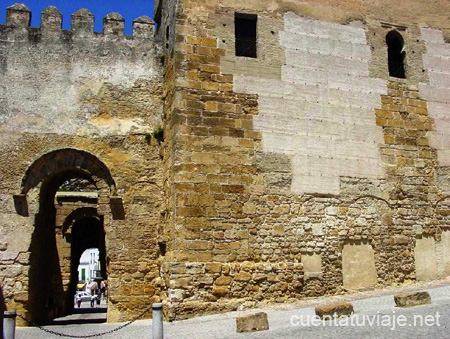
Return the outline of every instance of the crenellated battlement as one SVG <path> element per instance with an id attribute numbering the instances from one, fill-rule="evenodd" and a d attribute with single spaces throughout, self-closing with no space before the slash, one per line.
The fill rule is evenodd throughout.
<path id="1" fill-rule="evenodd" d="M 56 7 L 50 6 L 42 10 L 40 27 L 30 26 L 32 12 L 23 4 L 16 4 L 7 8 L 7 17 L 6 24 L 0 24 L 0 88 L 4 89 L 0 95 L 0 128 L 40 133 L 55 133 L 76 134 L 78 130 L 83 130 L 82 134 L 92 134 L 127 133 L 131 130 L 148 131 L 153 126 L 141 116 L 152 117 L 157 115 L 160 103 L 159 94 L 145 100 L 153 109 L 145 108 L 111 111 L 108 105 L 103 106 L 98 103 L 110 101 L 101 96 L 116 90 L 114 97 L 121 97 L 116 92 L 125 91 L 136 86 L 140 88 L 148 87 L 148 93 L 157 93 L 163 80 L 162 44 L 154 35 L 154 20 L 144 15 L 133 21 L 133 35 L 124 35 L 124 19 L 119 13 L 110 13 L 103 18 L 103 32 L 94 32 L 94 15 L 87 9 L 81 9 L 71 15 L 71 29 L 62 29 L 63 15 Z M 108 115 L 107 129 L 103 119 Z M 95 115 L 102 115 L 101 119 Z"/>
<path id="2" fill-rule="evenodd" d="M 118 13 L 110 13 L 103 18 L 103 33 L 94 33 L 94 26 L 95 18 L 91 12 L 87 9 L 83 8 L 71 15 L 71 29 L 67 31 L 76 36 L 88 37 L 90 35 L 103 35 L 106 37 L 122 38 L 149 39 L 154 39 L 154 31 L 155 23 L 149 16 L 141 16 L 133 21 L 133 33 L 131 37 L 124 34 L 125 19 Z M 17 3 L 7 8 L 6 22 L 6 26 L 10 27 L 25 28 L 30 28 L 32 13 L 26 5 L 21 3 Z M 49 6 L 41 12 L 41 24 L 40 29 L 44 32 L 51 33 L 62 31 L 62 23 L 63 17 L 60 11 L 55 6 Z"/>

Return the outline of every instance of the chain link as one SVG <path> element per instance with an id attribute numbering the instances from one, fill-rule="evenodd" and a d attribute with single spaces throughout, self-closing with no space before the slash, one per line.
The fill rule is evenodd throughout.
<path id="1" fill-rule="evenodd" d="M 106 331 L 101 333 L 86 335 L 75 335 L 65 334 L 60 332 L 54 331 L 39 325 L 25 318 L 19 314 L 17 314 L 17 316 L 33 327 L 36 327 L 43 331 L 48 333 L 51 334 L 62 337 L 77 338 L 89 338 L 98 337 L 116 332 L 130 325 L 142 317 L 152 309 L 152 306 L 148 308 L 139 315 L 134 319 L 130 321 L 111 330 Z"/>

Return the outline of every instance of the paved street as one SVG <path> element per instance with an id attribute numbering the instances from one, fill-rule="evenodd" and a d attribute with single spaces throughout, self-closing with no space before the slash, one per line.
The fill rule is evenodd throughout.
<path id="1" fill-rule="evenodd" d="M 235 317 L 246 314 L 250 314 L 260 310 L 233 312 L 222 315 L 206 316 L 188 320 L 164 324 L 165 338 L 274 338 L 406 338 L 422 338 L 426 337 L 441 338 L 450 338 L 450 285 L 428 289 L 421 286 L 413 286 L 398 288 L 392 288 L 382 291 L 365 292 L 346 296 L 322 298 L 305 302 L 310 304 L 306 307 L 286 305 L 281 308 L 272 308 L 262 310 L 268 313 L 270 330 L 260 332 L 241 334 L 235 333 Z M 306 321 L 308 317 L 314 316 L 314 305 L 334 302 L 350 299 L 354 306 L 355 314 L 352 319 L 361 323 L 363 319 L 374 319 L 374 325 L 358 326 L 344 326 L 342 318 L 337 321 L 342 326 L 334 326 L 328 322 L 326 326 L 298 325 L 300 319 Z M 433 304 L 404 309 L 395 307 L 392 294 L 397 293 L 401 290 L 429 290 Z M 151 338 L 151 320 L 143 320 L 134 323 L 126 328 L 112 334 L 102 336 L 102 338 Z M 93 334 L 110 330 L 116 328 L 120 324 L 84 324 L 82 325 L 50 326 L 50 329 L 69 334 L 80 335 Z M 33 338 L 57 338 L 34 328 L 21 328 L 17 330 L 16 338 L 20 339 Z M 398 318 L 404 316 L 403 327 L 397 327 L 391 330 L 394 316 Z M 428 325 L 433 321 L 434 326 L 427 326 L 421 323 L 421 317 L 428 316 Z M 441 325 L 437 327 L 435 315 L 439 312 L 437 322 Z M 365 299 L 355 299 L 375 295 Z M 413 323 L 416 316 L 416 324 Z"/>
<path id="2" fill-rule="evenodd" d="M 90 305 L 90 301 L 83 301 L 80 308 L 76 307 L 74 310 L 74 314 L 64 317 L 59 318 L 54 320 L 54 323 L 63 325 L 70 324 L 96 323 L 105 323 L 106 321 L 107 304 L 105 300 L 106 299 L 102 299 L 100 305 L 95 304 L 93 308 Z"/>

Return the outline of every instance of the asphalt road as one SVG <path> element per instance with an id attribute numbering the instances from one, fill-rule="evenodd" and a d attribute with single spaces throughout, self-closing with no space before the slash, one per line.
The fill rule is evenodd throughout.
<path id="1" fill-rule="evenodd" d="M 408 308 L 396 308 L 392 295 L 386 295 L 352 301 L 356 313 L 350 318 L 342 318 L 330 323 L 311 323 L 314 312 L 314 307 L 299 308 L 287 306 L 286 309 L 272 309 L 262 310 L 268 313 L 270 330 L 251 333 L 235 333 L 235 320 L 236 316 L 253 313 L 261 310 L 233 312 L 226 314 L 200 317 L 188 320 L 169 323 L 164 324 L 165 338 L 199 338 L 203 339 L 214 338 L 303 338 L 396 338 L 450 338 L 450 286 L 427 289 L 430 293 L 432 298 L 432 304 Z M 151 320 L 138 321 L 123 329 L 108 335 L 99 338 L 130 338 L 134 339 L 151 338 L 152 328 Z M 93 334 L 111 330 L 121 324 L 83 324 L 81 325 L 50 326 L 49 329 L 69 334 L 80 335 Z M 16 334 L 16 339 L 37 338 L 57 338 L 36 328 L 18 328 Z M 336 298 L 320 298 L 321 303 L 336 302 Z M 364 321 L 366 326 L 361 326 Z"/>

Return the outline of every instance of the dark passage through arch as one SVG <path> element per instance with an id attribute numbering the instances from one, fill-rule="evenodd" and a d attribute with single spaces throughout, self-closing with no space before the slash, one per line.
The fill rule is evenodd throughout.
<path id="1" fill-rule="evenodd" d="M 78 280 L 77 270 L 80 257 L 84 250 L 91 248 L 98 248 L 100 252 L 102 278 L 106 279 L 106 255 L 104 221 L 104 216 L 97 213 L 102 206 L 102 213 L 110 210 L 101 204 L 108 204 L 110 196 L 115 190 L 115 184 L 106 166 L 96 157 L 86 152 L 72 149 L 65 149 L 51 152 L 38 159 L 27 172 L 22 183 L 22 193 L 29 196 L 31 205 L 36 212 L 30 250 L 30 255 L 27 318 L 39 324 L 45 324 L 58 317 L 73 313 L 74 297 Z M 66 182 L 83 182 L 89 186 L 89 192 L 76 191 L 67 192 Z M 36 193 L 28 194 L 32 189 Z M 63 199 L 61 193 L 66 195 Z M 62 186 L 65 190 L 61 191 Z"/>

